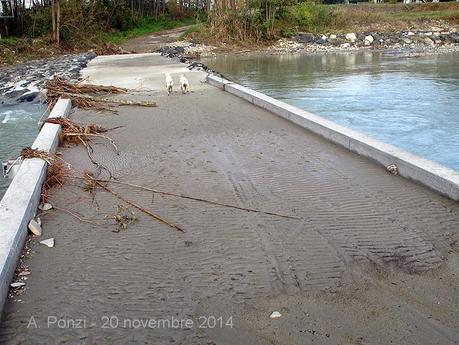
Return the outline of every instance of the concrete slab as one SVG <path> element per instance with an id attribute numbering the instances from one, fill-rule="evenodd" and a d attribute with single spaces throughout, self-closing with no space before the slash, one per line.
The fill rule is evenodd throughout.
<path id="1" fill-rule="evenodd" d="M 30 220 L 34 217 L 40 198 L 42 185 L 46 175 L 46 162 L 40 159 L 24 159 L 18 172 L 0 202 L 0 309 L 1 311 L 7 298 L 11 280 L 17 265 L 27 234 L 27 227 Z M 42 128 L 32 147 L 36 149 L 51 152 L 56 149 L 58 142 L 60 126 L 53 124 L 45 124 Z M 71 100 L 60 99 L 52 111 L 49 117 L 54 117 L 65 116 L 70 112 L 71 106 Z"/>

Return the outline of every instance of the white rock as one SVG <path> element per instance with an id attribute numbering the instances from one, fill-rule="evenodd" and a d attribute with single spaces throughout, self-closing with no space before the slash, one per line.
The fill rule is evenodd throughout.
<path id="1" fill-rule="evenodd" d="M 406 38 L 401 39 L 405 42 L 403 43 L 410 44 L 414 41 L 411 41 L 413 40 Z"/>
<path id="2" fill-rule="evenodd" d="M 36 221 L 41 227 L 42 223 L 41 218 L 37 217 L 36 220 Z"/>
<path id="3" fill-rule="evenodd" d="M 53 208 L 52 204 L 48 203 L 42 203 L 44 204 L 40 204 L 38 208 L 43 211 L 47 211 Z"/>
<path id="4" fill-rule="evenodd" d="M 430 36 L 434 33 L 430 32 L 427 32 L 423 35 L 428 36 Z"/>
<path id="5" fill-rule="evenodd" d="M 42 230 L 40 224 L 36 221 L 32 219 L 29 223 L 28 225 L 28 229 L 35 235 L 37 236 L 41 236 L 42 232 Z"/>
<path id="6" fill-rule="evenodd" d="M 271 319 L 280 318 L 282 316 L 281 313 L 277 312 L 279 311 L 274 311 L 270 316 Z"/>
<path id="7" fill-rule="evenodd" d="M 345 44 L 341 44 L 340 47 L 343 48 L 349 48 L 350 46 L 350 44 L 348 43 L 343 43 Z"/>
<path id="8" fill-rule="evenodd" d="M 51 239 L 47 239 L 39 242 L 41 243 L 39 244 L 42 244 L 48 246 L 50 248 L 54 247 L 55 243 L 54 238 L 49 238 Z"/>
<path id="9" fill-rule="evenodd" d="M 364 41 L 365 45 L 370 45 L 372 44 L 374 40 L 373 36 L 369 35 L 365 37 Z"/>
<path id="10" fill-rule="evenodd" d="M 330 41 L 331 40 L 337 39 L 337 36 L 335 34 L 331 34 L 329 37 Z"/>
<path id="11" fill-rule="evenodd" d="M 11 283 L 10 286 L 14 288 L 18 288 L 26 285 L 24 284 L 26 283 L 20 282 L 13 282 L 15 283 Z"/>
<path id="12" fill-rule="evenodd" d="M 327 40 L 327 36 L 326 35 L 322 35 L 321 37 L 323 40 Z"/>
<path id="13" fill-rule="evenodd" d="M 435 45 L 434 41 L 428 37 L 424 39 L 424 42 L 427 44 L 431 45 Z"/>
<path id="14" fill-rule="evenodd" d="M 408 32 L 407 35 L 408 36 L 412 36 L 416 34 L 412 32 Z"/>
<path id="15" fill-rule="evenodd" d="M 356 38 L 357 38 L 355 33 L 349 33 L 345 35 L 345 37 L 346 39 L 352 41 L 350 42 L 355 42 Z"/>

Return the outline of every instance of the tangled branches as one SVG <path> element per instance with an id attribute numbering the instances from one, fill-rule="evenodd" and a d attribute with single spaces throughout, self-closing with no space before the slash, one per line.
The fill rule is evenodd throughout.
<path id="1" fill-rule="evenodd" d="M 92 163 L 96 165 L 97 167 L 106 170 L 111 175 L 110 171 L 93 158 L 93 149 L 90 143 L 92 138 L 100 138 L 109 142 L 113 147 L 117 155 L 119 155 L 119 151 L 113 139 L 100 133 L 105 133 L 110 130 L 96 124 L 80 125 L 67 118 L 57 117 L 59 118 L 51 118 L 46 120 L 45 123 L 57 124 L 62 126 L 62 130 L 60 134 L 60 143 L 63 144 L 77 145 L 81 143 L 86 147 L 88 155 Z M 115 127 L 115 129 L 120 127 Z"/>
<path id="2" fill-rule="evenodd" d="M 44 183 L 42 189 L 41 198 L 41 202 L 44 203 L 49 197 L 49 191 L 52 187 L 57 186 L 62 186 L 64 183 L 64 179 L 67 174 L 68 176 L 69 168 L 69 164 L 65 162 L 54 154 L 45 151 L 29 148 L 31 147 L 27 147 L 22 149 L 21 154 L 22 159 L 26 159 L 37 158 L 44 160 L 48 164 L 47 171 L 47 175 Z"/>
<path id="3" fill-rule="evenodd" d="M 48 108 L 52 109 L 61 96 L 72 96 L 71 98 L 76 106 L 81 109 L 94 109 L 102 111 L 107 110 L 111 111 L 111 108 L 101 103 L 103 102 L 91 97 L 83 97 L 92 94 L 97 94 L 108 95 L 126 93 L 127 89 L 111 86 L 107 86 L 81 83 L 73 84 L 59 77 L 54 77 L 45 84 L 47 91 L 47 98 Z"/>

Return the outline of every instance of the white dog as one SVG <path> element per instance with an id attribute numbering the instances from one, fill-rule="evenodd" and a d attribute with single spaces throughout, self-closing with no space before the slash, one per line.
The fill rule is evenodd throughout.
<path id="1" fill-rule="evenodd" d="M 189 84 L 188 79 L 182 74 L 180 77 L 180 81 L 182 93 L 184 94 L 188 92 Z"/>
<path id="2" fill-rule="evenodd" d="M 166 73 L 166 80 L 165 78 L 167 94 L 169 96 L 173 91 L 173 80 L 170 74 L 168 73 Z"/>

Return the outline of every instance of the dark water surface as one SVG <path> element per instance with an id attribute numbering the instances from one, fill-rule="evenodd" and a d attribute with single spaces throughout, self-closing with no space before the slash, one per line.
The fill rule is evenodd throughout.
<path id="1" fill-rule="evenodd" d="M 45 106 L 41 104 L 20 103 L 9 105 L 0 105 L 0 162 L 4 162 L 10 159 L 15 159 L 19 154 L 22 148 L 31 145 L 35 139 L 38 133 L 38 121 L 46 110 Z M 0 200 L 10 182 L 9 178 L 5 180 L 0 172 Z"/>
<path id="2" fill-rule="evenodd" d="M 455 169 L 459 171 L 459 52 L 432 56 L 406 58 L 387 52 L 381 53 L 359 52 L 351 54 L 325 55 L 249 56 L 235 56 L 229 55 L 206 59 L 205 63 L 234 81 L 336 122 Z"/>

